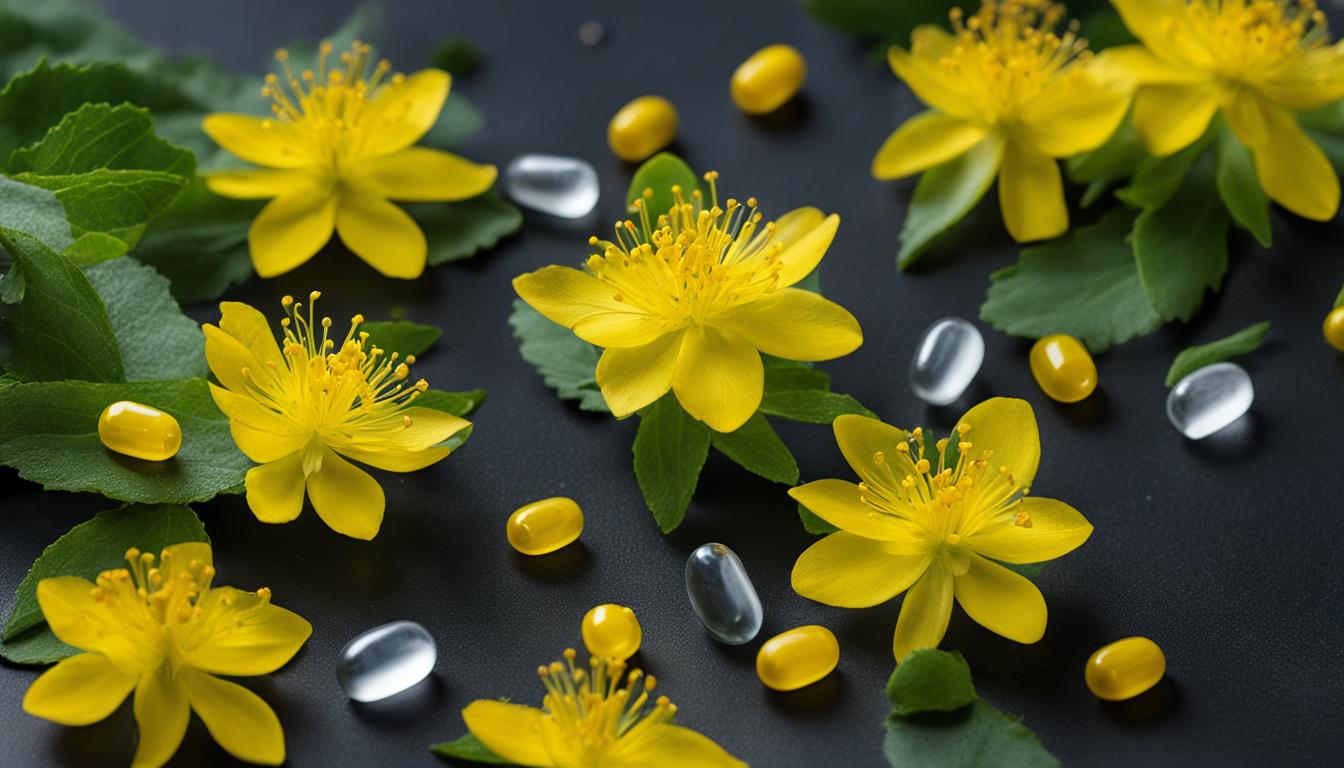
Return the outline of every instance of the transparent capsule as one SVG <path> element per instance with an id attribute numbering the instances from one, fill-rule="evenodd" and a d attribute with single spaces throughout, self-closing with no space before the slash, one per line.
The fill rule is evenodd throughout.
<path id="1" fill-rule="evenodd" d="M 98 432 L 100 440 L 105 447 L 118 453 L 150 461 L 162 461 L 174 457 L 181 447 L 182 435 L 179 423 L 172 415 L 146 405 L 128 401 L 118 401 L 107 406 L 102 412 L 98 421 Z"/>
<path id="2" fill-rule="evenodd" d="M 610 148 L 621 159 L 634 162 L 642 161 L 669 144 L 676 135 L 679 119 L 675 107 L 665 98 L 651 95 L 637 98 L 622 107 L 611 119 L 608 129 L 608 140 Z"/>
<path id="3" fill-rule="evenodd" d="M 511 514 L 506 524 L 506 535 L 511 546 L 520 553 L 527 555 L 542 555 L 561 549 L 578 539 L 584 527 L 584 518 L 581 508 L 574 500 L 564 497 L 552 497 L 527 504 Z"/>
<path id="4" fill-rule="evenodd" d="M 1132 698 L 1148 690 L 1158 683 L 1165 674 L 1166 662 L 1163 652 L 1156 643 L 1146 637 L 1130 637 L 1109 644 L 1096 651 L 1089 659 L 1085 667 L 1085 680 L 1089 689 L 1099 698 L 1115 701 Z"/>
<path id="5" fill-rule="evenodd" d="M 983 337 L 974 325 L 960 318 L 950 317 L 939 320 L 928 327 L 921 338 L 910 367 L 909 380 L 914 393 L 922 400 L 936 406 L 949 405 L 963 394 L 978 372 L 984 359 L 985 347 Z"/>
<path id="6" fill-rule="evenodd" d="M 638 651 L 642 640 L 642 630 L 633 610 L 616 604 L 604 604 L 593 607 L 584 617 L 581 624 L 581 633 L 586 647 L 593 656 L 625 660 Z"/>
<path id="7" fill-rule="evenodd" d="M 818 625 L 808 625 L 789 630 L 766 641 L 758 652 L 756 666 L 759 679 L 768 687 L 775 690 L 786 691 L 798 689 L 819 681 L 833 671 L 838 664 L 840 651 L 838 641 L 830 630 Z"/>
<path id="8" fill-rule="evenodd" d="M 593 210 L 599 200 L 599 182 L 597 174 L 592 165 L 582 159 L 542 154 L 524 154 L 512 160 L 505 169 L 503 183 L 506 193 L 515 201 L 525 207 L 558 217 L 575 219 L 584 217 Z"/>
<path id="9" fill-rule="evenodd" d="M 733 101 L 743 111 L 749 114 L 766 114 L 778 108 L 788 101 L 800 90 L 806 78 L 806 64 L 801 54 L 790 45 L 776 44 L 761 49 L 744 61 L 733 73 L 730 83 L 730 91 Z"/>
<path id="10" fill-rule="evenodd" d="M 1034 378 L 1044 393 L 1057 402 L 1070 403 L 1081 401 L 1091 395 L 1098 383 L 1097 368 L 1086 348 L 1078 339 L 1066 334 L 1054 334 L 1039 339 L 1033 346 L 1029 355 L 1029 365 Z"/>
<path id="11" fill-rule="evenodd" d="M 340 653 L 336 668 L 337 679 L 347 696 L 355 701 L 368 702 L 384 699 L 410 688 L 428 676 L 436 663 L 437 653 L 435 641 L 426 629 L 418 623 L 404 620 L 390 623 L 366 631 L 349 642 Z"/>
<path id="12" fill-rule="evenodd" d="M 1323 334 L 1326 341 L 1337 350 L 1344 352 L 1344 305 L 1333 309 L 1327 316 L 1323 324 Z"/>
<path id="13" fill-rule="evenodd" d="M 1239 365 L 1229 362 L 1220 362 L 1199 369 L 1182 378 L 1169 392 L 1166 405 L 1167 415 L 1173 426 L 1188 438 L 1198 440 L 1229 426 L 1249 410 L 1254 400 L 1254 388 L 1249 374 Z"/>
<path id="14" fill-rule="evenodd" d="M 708 543 L 697 548 L 688 559 L 686 569 L 686 584 L 689 600 L 696 614 L 708 632 L 719 641 L 733 645 L 744 644 L 754 639 L 763 624 L 763 612 L 760 600 L 740 559 L 729 547 L 718 543 Z"/>

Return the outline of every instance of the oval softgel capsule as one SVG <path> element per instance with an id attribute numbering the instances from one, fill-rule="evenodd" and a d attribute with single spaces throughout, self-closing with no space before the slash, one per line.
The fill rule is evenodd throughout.
<path id="1" fill-rule="evenodd" d="M 832 672 L 838 664 L 840 651 L 838 641 L 830 630 L 818 625 L 808 625 L 789 630 L 766 641 L 758 651 L 756 667 L 759 679 L 769 688 L 781 691 L 791 691 L 810 685 L 822 679 Z"/>
<path id="2" fill-rule="evenodd" d="M 785 44 L 776 44 L 760 49 L 747 59 L 735 70 L 730 82 L 730 93 L 735 104 L 744 112 L 750 114 L 764 114 L 775 110 L 788 101 L 800 90 L 806 79 L 806 63 L 801 54 L 793 47 Z"/>
<path id="3" fill-rule="evenodd" d="M 763 609 L 756 591 L 740 559 L 729 547 L 718 543 L 708 543 L 697 548 L 688 559 L 686 567 L 686 584 L 689 601 L 701 623 L 716 640 L 731 645 L 741 645 L 754 639 L 763 624 Z"/>
<path id="4" fill-rule="evenodd" d="M 649 95 L 634 99 L 619 110 L 610 121 L 608 128 L 608 142 L 613 153 L 623 160 L 634 162 L 642 161 L 672 142 L 676 134 L 679 121 L 678 113 L 672 103 L 663 97 Z"/>
<path id="5" fill-rule="evenodd" d="M 1030 371 L 1044 393 L 1053 400 L 1064 403 L 1078 402 L 1090 396 L 1097 386 L 1098 376 L 1095 364 L 1087 349 L 1078 339 L 1066 334 L 1054 334 L 1039 339 L 1033 346 L 1029 354 Z"/>
<path id="6" fill-rule="evenodd" d="M 581 623 L 581 633 L 586 647 L 593 656 L 624 661 L 638 651 L 642 641 L 642 631 L 634 611 L 630 608 L 608 603 L 596 606 L 588 611 Z"/>
<path id="7" fill-rule="evenodd" d="M 163 461 L 174 457 L 181 448 L 182 436 L 180 425 L 172 415 L 149 406 L 130 401 L 118 401 L 107 406 L 102 412 L 98 421 L 98 432 L 100 440 L 105 447 L 115 452 L 150 461 Z"/>
<path id="8" fill-rule="evenodd" d="M 377 701 L 399 693 L 419 683 L 431 673 L 437 660 L 437 650 L 435 640 L 422 625 L 412 621 L 397 621 L 367 630 L 349 642 L 340 653 L 336 667 L 337 680 L 349 698 L 362 702 Z"/>
<path id="9" fill-rule="evenodd" d="M 1162 679 L 1166 670 L 1166 661 L 1163 652 L 1155 642 L 1145 637 L 1136 636 L 1116 641 L 1100 648 L 1089 659 L 1085 668 L 1085 680 L 1088 687 L 1097 697 L 1107 700 L 1117 701 L 1132 698 L 1150 689 Z"/>
<path id="10" fill-rule="evenodd" d="M 506 536 L 511 546 L 520 553 L 533 556 L 554 552 L 576 541 L 581 534 L 584 526 L 584 515 L 578 504 L 572 499 L 565 497 L 552 497 L 527 504 L 511 514 L 506 524 Z"/>

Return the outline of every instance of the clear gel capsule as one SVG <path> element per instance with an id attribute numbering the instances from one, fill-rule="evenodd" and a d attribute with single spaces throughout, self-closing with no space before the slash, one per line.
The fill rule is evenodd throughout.
<path id="1" fill-rule="evenodd" d="M 1088 661 L 1085 668 L 1085 680 L 1089 689 L 1099 698 L 1115 701 L 1132 698 L 1148 690 L 1158 683 L 1165 674 L 1166 662 L 1163 652 L 1156 643 L 1146 637 L 1130 637 L 1108 644 L 1095 652 Z"/>
<path id="2" fill-rule="evenodd" d="M 1323 323 L 1323 334 L 1326 341 L 1337 350 L 1344 352 L 1344 305 L 1333 309 L 1326 317 Z"/>
<path id="3" fill-rule="evenodd" d="M 1098 383 L 1097 369 L 1093 360 L 1085 347 L 1078 339 L 1066 334 L 1054 334 L 1039 339 L 1033 346 L 1029 355 L 1030 370 L 1041 389 L 1048 397 L 1059 402 L 1070 403 L 1081 401 L 1091 395 Z"/>
<path id="4" fill-rule="evenodd" d="M 586 647 L 593 656 L 624 660 L 628 658 L 638 651 L 642 640 L 642 630 L 632 609 L 614 604 L 602 604 L 591 609 L 584 617 L 581 624 L 581 633 Z"/>
<path id="5" fill-rule="evenodd" d="M 675 107 L 665 98 L 658 96 L 642 96 L 628 103 L 613 116 L 608 126 L 608 140 L 610 148 L 621 159 L 634 162 L 644 160 L 670 143 L 676 135 L 679 119 Z"/>
<path id="6" fill-rule="evenodd" d="M 105 447 L 118 453 L 150 461 L 162 461 L 174 457 L 181 447 L 182 436 L 179 424 L 173 416 L 152 407 L 129 401 L 118 401 L 107 406 L 100 415 L 98 423 L 99 438 Z"/>
<path id="7" fill-rule="evenodd" d="M 775 690 L 786 691 L 798 689 L 819 681 L 836 668 L 840 653 L 838 641 L 829 629 L 816 625 L 809 625 L 796 628 L 775 636 L 763 644 L 758 653 L 756 666 L 759 679 L 767 686 Z"/>
<path id="8" fill-rule="evenodd" d="M 779 108 L 797 93 L 806 79 L 806 64 L 801 54 L 790 45 L 776 44 L 761 49 L 748 58 L 735 70 L 730 82 L 730 93 L 735 104 L 744 112 L 751 114 L 765 114 Z"/>
<path id="9" fill-rule="evenodd" d="M 1254 388 L 1249 374 L 1239 365 L 1229 362 L 1220 362 L 1199 369 L 1182 378 L 1169 392 L 1166 405 L 1167 415 L 1173 426 L 1188 438 L 1198 440 L 1227 427 L 1248 411 L 1254 401 Z"/>
<path id="10" fill-rule="evenodd" d="M 599 200 L 599 179 L 592 165 L 581 159 L 543 154 L 526 154 L 516 158 L 506 166 L 503 183 L 506 193 L 515 201 L 525 207 L 558 217 L 574 219 L 584 217 L 593 210 Z"/>
<path id="11" fill-rule="evenodd" d="M 983 337 L 975 326 L 961 318 L 949 317 L 935 322 L 923 333 L 911 364 L 909 378 L 912 389 L 921 400 L 936 406 L 948 405 L 963 394 L 978 372 L 983 362 L 985 349 Z"/>
<path id="12" fill-rule="evenodd" d="M 763 612 L 760 600 L 740 559 L 729 547 L 718 543 L 708 543 L 697 548 L 689 557 L 686 568 L 686 584 L 689 600 L 696 614 L 708 632 L 719 641 L 733 645 L 744 644 L 754 639 L 763 624 Z"/>
<path id="13" fill-rule="evenodd" d="M 337 679 L 345 693 L 355 701 L 368 702 L 381 700 L 410 688 L 428 676 L 435 666 L 437 654 L 435 641 L 424 627 L 412 621 L 396 621 L 369 630 L 350 641 L 341 652 L 336 667 Z"/>
<path id="14" fill-rule="evenodd" d="M 579 506 L 574 500 L 564 497 L 552 497 L 528 504 L 513 512 L 506 523 L 506 535 L 511 546 L 520 553 L 527 555 L 542 555 L 561 549 L 578 539 L 584 527 L 584 516 Z"/>

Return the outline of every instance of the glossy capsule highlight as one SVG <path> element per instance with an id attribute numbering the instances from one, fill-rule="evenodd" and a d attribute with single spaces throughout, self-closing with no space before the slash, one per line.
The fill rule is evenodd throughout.
<path id="1" fill-rule="evenodd" d="M 1053 400 L 1065 403 L 1078 402 L 1090 396 L 1097 386 L 1098 378 L 1095 363 L 1085 347 L 1078 339 L 1066 334 L 1054 334 L 1039 339 L 1033 346 L 1029 355 L 1029 365 L 1034 378 L 1044 393 Z"/>
<path id="2" fill-rule="evenodd" d="M 1325 340 L 1337 350 L 1344 352 L 1344 304 L 1333 309 L 1325 318 L 1322 329 Z"/>
<path id="3" fill-rule="evenodd" d="M 102 412 L 98 421 L 98 432 L 100 440 L 105 447 L 115 452 L 150 461 L 163 461 L 174 457 L 181 447 L 182 435 L 179 423 L 172 415 L 146 405 L 129 401 L 118 401 L 107 406 Z"/>
<path id="4" fill-rule="evenodd" d="M 533 556 L 547 554 L 558 550 L 577 540 L 581 534 L 584 526 L 584 515 L 578 504 L 572 499 L 565 497 L 552 497 L 527 504 L 511 514 L 506 524 L 506 536 L 511 546 L 520 553 Z"/>
<path id="5" fill-rule="evenodd" d="M 791 99 L 802 87 L 806 78 L 806 64 L 801 54 L 793 47 L 785 44 L 776 44 L 760 49 L 747 59 L 735 70 L 730 81 L 730 93 L 735 104 L 744 112 L 750 114 L 764 114 L 775 110 Z"/>
<path id="6" fill-rule="evenodd" d="M 1157 644 L 1148 638 L 1136 636 L 1113 642 L 1097 650 L 1089 659 L 1085 668 L 1085 680 L 1089 689 L 1099 698 L 1114 701 L 1130 699 L 1148 690 L 1158 683 L 1165 674 L 1166 664 L 1165 656 Z"/>
<path id="7" fill-rule="evenodd" d="M 763 624 L 763 608 L 757 593 L 740 559 L 729 547 L 719 543 L 707 543 L 697 548 L 688 559 L 686 567 L 686 585 L 689 600 L 700 622 L 715 639 L 726 644 L 741 645 L 754 639 Z"/>
<path id="8" fill-rule="evenodd" d="M 818 625 L 808 625 L 789 630 L 766 641 L 759 650 L 756 663 L 758 678 L 769 688 L 781 691 L 796 690 L 821 680 L 833 671 L 838 664 L 840 651 L 838 641 L 830 630 Z"/>
<path id="9" fill-rule="evenodd" d="M 588 611 L 581 622 L 581 633 L 586 647 L 592 656 L 622 660 L 627 659 L 639 650 L 642 639 L 642 631 L 633 609 L 609 603 L 596 606 Z"/>
<path id="10" fill-rule="evenodd" d="M 678 113 L 672 103 L 663 97 L 649 95 L 634 99 L 619 110 L 610 121 L 608 128 L 608 142 L 613 153 L 623 160 L 634 162 L 642 161 L 672 142 L 677 132 L 679 121 Z"/>

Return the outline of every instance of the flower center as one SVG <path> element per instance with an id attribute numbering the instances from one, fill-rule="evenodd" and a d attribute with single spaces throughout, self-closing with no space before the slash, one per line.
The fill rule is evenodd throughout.
<path id="1" fill-rule="evenodd" d="M 1189 40 L 1203 50 L 1196 60 L 1205 59 L 1214 70 L 1231 79 L 1263 79 L 1296 62 L 1305 51 L 1325 45 L 1328 37 L 1327 21 L 1313 0 L 1224 0 L 1217 2 L 1196 0 L 1178 5 L 1177 15 L 1164 18 L 1161 28 L 1168 39 L 1183 41 L 1175 50 L 1186 48 Z"/>
<path id="2" fill-rule="evenodd" d="M 565 649 L 565 661 L 539 667 L 538 673 L 547 691 L 543 704 L 547 716 L 565 736 L 569 745 L 582 756 L 584 765 L 601 766 L 604 753 L 621 738 L 631 737 L 651 726 L 673 720 L 677 708 L 663 695 L 649 708 L 650 692 L 656 687 L 656 680 L 637 669 L 625 673 L 625 661 L 590 657 L 589 671 L 575 665 L 575 649 Z"/>

